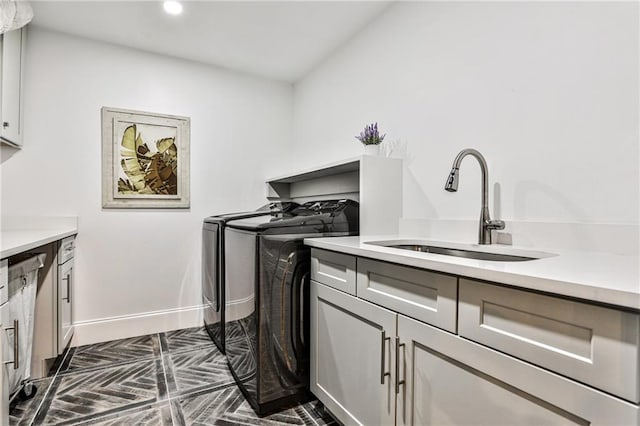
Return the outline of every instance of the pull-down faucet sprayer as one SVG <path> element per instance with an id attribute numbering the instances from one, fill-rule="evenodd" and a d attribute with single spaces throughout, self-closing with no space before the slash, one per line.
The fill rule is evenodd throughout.
<path id="1" fill-rule="evenodd" d="M 474 149 L 463 149 L 455 158 L 444 189 L 449 192 L 456 192 L 458 188 L 459 174 L 459 170 L 461 162 L 467 155 L 471 155 L 477 159 L 480 165 L 482 177 L 482 185 L 481 208 L 479 227 L 479 244 L 486 245 L 492 243 L 491 230 L 495 229 L 500 230 L 504 229 L 505 223 L 500 220 L 491 220 L 488 205 L 488 170 L 486 161 L 480 152 Z"/>

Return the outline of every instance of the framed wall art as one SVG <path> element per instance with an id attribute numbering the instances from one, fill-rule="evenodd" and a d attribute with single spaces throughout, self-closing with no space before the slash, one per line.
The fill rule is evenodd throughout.
<path id="1" fill-rule="evenodd" d="M 190 160 L 190 119 L 186 117 L 102 107 L 102 204 L 104 208 L 190 208 L 189 168 Z"/>

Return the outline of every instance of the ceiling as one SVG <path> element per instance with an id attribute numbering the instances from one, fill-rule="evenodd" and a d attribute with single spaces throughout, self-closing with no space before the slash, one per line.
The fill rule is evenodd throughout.
<path id="1" fill-rule="evenodd" d="M 218 66 L 282 81 L 294 82 L 300 79 L 343 43 L 352 37 L 386 8 L 391 1 L 183 1 L 183 13 L 177 17 L 165 14 L 161 1 L 90 1 L 31 1 L 34 11 L 33 25 L 47 28 L 75 35 Z"/>

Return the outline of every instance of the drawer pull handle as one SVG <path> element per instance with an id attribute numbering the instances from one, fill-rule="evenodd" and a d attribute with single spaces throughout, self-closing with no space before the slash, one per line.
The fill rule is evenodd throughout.
<path id="1" fill-rule="evenodd" d="M 380 377 L 380 384 L 384 384 L 385 377 L 390 375 L 390 371 L 386 372 L 385 365 L 386 352 L 385 347 L 385 343 L 391 339 L 390 337 L 386 337 L 386 333 L 385 330 L 381 330 L 381 354 Z"/>
<path id="2" fill-rule="evenodd" d="M 13 364 L 14 371 L 19 368 L 19 320 L 14 318 L 13 323 L 13 327 L 5 328 L 6 331 L 10 330 L 14 330 L 14 346 L 13 350 L 14 354 L 14 361 L 7 361 L 3 363 L 7 365 L 9 364 Z"/>
<path id="3" fill-rule="evenodd" d="M 403 387 L 403 408 L 402 410 L 403 420 L 406 424 L 406 365 L 404 365 L 406 354 L 405 350 L 406 346 L 404 343 L 400 343 L 399 337 L 396 337 L 396 343 L 395 347 L 396 353 L 396 395 L 399 394 L 400 386 L 401 384 Z M 403 378 L 404 379 L 400 380 L 400 365 L 401 361 L 403 364 Z M 402 358 L 399 357 L 399 350 L 402 346 L 403 354 Z"/>
<path id="4" fill-rule="evenodd" d="M 3 128 L 8 128 L 10 126 L 9 122 L 6 122 L 6 121 L 2 123 Z"/>
<path id="5" fill-rule="evenodd" d="M 396 379 L 396 394 L 399 394 L 400 385 L 406 385 L 406 366 L 404 369 L 405 378 L 402 380 L 399 379 L 400 369 L 400 363 L 404 361 L 404 355 L 402 359 L 399 356 L 399 350 L 401 346 L 403 349 L 403 356 L 405 353 L 405 345 L 403 342 L 401 345 L 399 337 L 396 337 L 395 341 L 396 367 L 395 371 Z"/>
<path id="6" fill-rule="evenodd" d="M 69 304 L 70 302 L 70 284 L 71 278 L 70 274 L 66 274 L 68 275 L 62 279 L 65 281 L 66 281 L 66 293 L 67 297 L 64 297 L 60 299 L 62 300 L 66 300 Z"/>

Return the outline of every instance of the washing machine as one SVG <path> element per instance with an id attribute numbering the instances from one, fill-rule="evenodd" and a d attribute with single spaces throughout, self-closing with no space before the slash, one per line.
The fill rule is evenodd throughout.
<path id="1" fill-rule="evenodd" d="M 224 342 L 225 298 L 233 302 L 236 298 L 232 290 L 227 298 L 225 294 L 224 277 L 224 230 L 226 223 L 230 220 L 262 216 L 263 217 L 276 218 L 284 214 L 299 205 L 291 202 L 267 204 L 254 211 L 231 213 L 208 217 L 204 219 L 202 231 L 202 295 L 204 310 L 204 325 L 209 335 L 218 348 L 224 353 L 225 349 Z"/>
<path id="2" fill-rule="evenodd" d="M 278 217 L 257 217 L 228 221 L 224 232 L 226 287 L 227 294 L 235 291 L 242 306 L 236 306 L 233 315 L 227 315 L 225 323 L 225 344 L 227 361 L 234 378 L 257 415 L 263 416 L 309 399 L 309 313 L 310 249 L 303 244 L 303 238 L 359 235 L 359 205 L 355 201 L 343 199 L 307 202 Z"/>

